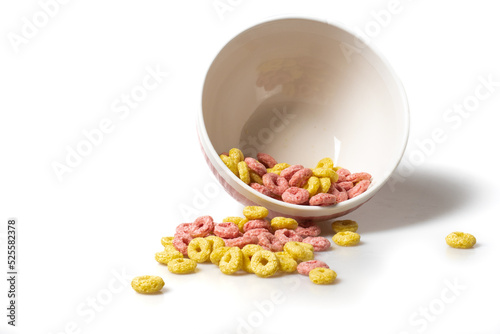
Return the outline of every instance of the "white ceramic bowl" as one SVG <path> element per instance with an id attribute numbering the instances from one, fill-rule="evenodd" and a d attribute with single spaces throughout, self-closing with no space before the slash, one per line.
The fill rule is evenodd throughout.
<path id="1" fill-rule="evenodd" d="M 202 149 L 210 168 L 227 192 L 244 205 L 261 205 L 269 208 L 271 216 L 281 215 L 303 220 L 321 221 L 341 216 L 354 210 L 371 198 L 389 178 L 403 155 L 409 133 L 409 111 L 403 87 L 386 60 L 368 46 L 360 48 L 353 34 L 337 26 L 313 20 L 289 18 L 270 21 L 255 26 L 237 35 L 217 55 L 207 73 L 202 94 L 202 108 L 198 118 L 198 133 Z M 369 189 L 360 196 L 332 206 L 320 207 L 289 204 L 263 195 L 249 187 L 226 168 L 218 155 L 234 147 L 242 149 L 246 156 L 256 157 L 257 152 L 266 152 L 278 161 L 314 167 L 321 158 L 332 157 L 336 165 L 344 167 L 353 172 L 369 172 L 373 177 Z"/>

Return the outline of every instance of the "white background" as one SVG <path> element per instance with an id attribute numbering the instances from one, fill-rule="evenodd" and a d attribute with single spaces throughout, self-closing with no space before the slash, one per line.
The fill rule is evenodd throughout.
<path id="1" fill-rule="evenodd" d="M 500 55 L 498 10 L 492 1 L 401 1 L 397 12 L 380 24 L 373 15 L 390 7 L 390 1 L 305 1 L 221 0 L 231 8 L 220 16 L 211 0 L 197 1 L 68 1 L 45 24 L 16 47 L 12 36 L 22 36 L 22 27 L 42 10 L 37 0 L 3 1 L 0 6 L 0 158 L 1 268 L 6 268 L 6 223 L 9 216 L 18 218 L 18 327 L 6 326 L 7 280 L 0 279 L 0 333 L 134 333 L 183 331 L 187 333 L 275 333 L 286 329 L 293 333 L 317 330 L 339 333 L 500 333 L 498 263 L 500 255 L 498 209 L 498 163 L 500 88 Z M 197 141 L 195 126 L 205 71 L 224 44 L 241 31 L 262 21 L 285 16 L 304 16 L 344 25 L 367 34 L 366 39 L 386 56 L 406 87 L 411 111 L 411 133 L 401 172 L 406 177 L 392 188 L 386 185 L 370 202 L 345 218 L 357 219 L 363 244 L 352 248 L 333 247 L 332 251 L 317 255 L 339 274 L 335 285 L 318 287 L 299 274 L 265 279 L 250 275 L 224 276 L 214 265 L 199 265 L 197 274 L 176 277 L 154 261 L 154 253 L 161 250 L 160 237 L 173 234 L 175 226 L 199 214 L 210 214 L 219 222 L 224 216 L 241 214 L 242 206 L 227 195 L 211 177 Z M 82 161 L 59 180 L 51 165 L 65 162 L 68 147 L 75 149 L 85 137 L 83 132 L 97 128 L 103 119 L 110 119 L 114 126 Z M 113 112 L 113 103 L 142 83 L 148 68 L 169 73 L 128 115 Z M 471 102 L 482 77 L 495 81 L 492 92 L 465 116 L 446 121 L 447 110 L 466 101 Z M 138 295 L 129 286 L 130 277 L 145 274 L 162 275 L 166 284 L 162 294 L 151 296 Z M 450 249 L 443 238 L 455 229 L 474 234 L 479 242 L 472 250 Z M 427 142 L 436 128 L 443 129 L 447 140 L 420 148 L 418 142 Z M 323 224 L 326 236 L 331 237 L 327 224 Z"/>

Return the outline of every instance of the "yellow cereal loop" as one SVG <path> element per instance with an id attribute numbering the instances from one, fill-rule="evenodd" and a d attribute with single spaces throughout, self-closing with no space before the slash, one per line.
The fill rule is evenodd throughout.
<path id="1" fill-rule="evenodd" d="M 241 150 L 240 150 L 236 148 L 232 148 L 229 152 L 229 157 L 237 164 L 242 161 L 244 160 L 244 156 Z"/>
<path id="2" fill-rule="evenodd" d="M 294 260 L 305 261 L 309 261 L 313 259 L 314 258 L 314 254 L 313 250 L 305 245 L 308 245 L 301 242 L 297 242 L 291 241 L 285 244 L 283 248 L 285 252 L 289 254 Z"/>
<path id="3" fill-rule="evenodd" d="M 220 157 L 221 159 L 228 168 L 237 176 L 239 176 L 238 172 L 238 168 L 236 163 L 228 156 L 221 154 Z"/>
<path id="4" fill-rule="evenodd" d="M 276 217 L 271 220 L 271 227 L 275 230 L 286 228 L 286 229 L 290 229 L 294 230 L 298 227 L 298 223 L 295 219 L 291 218 L 283 217 Z"/>
<path id="5" fill-rule="evenodd" d="M 332 183 L 333 183 L 337 182 L 339 177 L 338 175 L 335 171 L 331 169 L 321 168 L 316 168 L 312 170 L 313 172 L 313 176 L 315 176 L 319 178 L 327 177 L 330 178 L 331 182 Z"/>
<path id="6" fill-rule="evenodd" d="M 352 232 L 356 232 L 358 228 L 358 225 L 356 221 L 350 220 L 337 220 L 332 223 L 332 228 L 335 233 L 348 231 Z"/>
<path id="7" fill-rule="evenodd" d="M 278 163 L 272 168 L 267 172 L 271 172 L 274 173 L 278 175 L 280 175 L 281 171 L 291 166 L 287 163 Z"/>
<path id="8" fill-rule="evenodd" d="M 297 266 L 297 262 L 294 260 L 292 256 L 285 252 L 276 252 L 275 254 L 278 260 L 279 265 L 279 269 L 280 271 L 290 273 L 296 271 Z"/>
<path id="9" fill-rule="evenodd" d="M 309 273 L 309 278 L 314 284 L 318 284 L 322 285 L 326 284 L 330 284 L 335 280 L 337 276 L 336 272 L 330 269 L 321 267 L 319 267 L 312 269 Z"/>
<path id="10" fill-rule="evenodd" d="M 244 232 L 243 228 L 246 222 L 248 222 L 248 219 L 246 218 L 230 216 L 223 219 L 223 222 L 231 222 L 237 225 L 240 231 L 240 232 Z"/>
<path id="11" fill-rule="evenodd" d="M 163 250 L 165 251 L 157 252 L 155 255 L 155 260 L 158 262 L 162 264 L 168 265 L 169 262 L 174 259 L 179 258 L 183 258 L 183 254 L 180 252 L 176 250 L 175 251 L 169 250 L 171 251 Z"/>
<path id="12" fill-rule="evenodd" d="M 332 168 L 334 169 L 333 170 L 336 172 L 340 169 L 344 168 L 340 166 L 336 166 Z"/>
<path id="13" fill-rule="evenodd" d="M 162 278 L 158 276 L 143 275 L 145 276 L 140 276 L 136 277 L 131 281 L 131 285 L 134 290 L 139 293 L 146 294 L 156 293 L 161 290 L 164 286 L 164 282 Z"/>
<path id="14" fill-rule="evenodd" d="M 267 216 L 269 212 L 268 212 L 267 208 L 260 206 L 248 206 L 243 209 L 243 215 L 249 220 L 263 219 Z"/>
<path id="15" fill-rule="evenodd" d="M 319 178 L 320 184 L 320 186 L 318 190 L 319 193 L 326 193 L 328 192 L 330 188 L 332 183 L 331 184 L 331 179 L 327 177 L 321 177 L 323 178 Z"/>
<path id="16" fill-rule="evenodd" d="M 279 265 L 278 260 L 276 256 L 273 252 L 265 250 L 261 250 L 256 252 L 251 259 L 251 267 L 253 271 L 257 276 L 262 277 L 269 277 L 273 275 L 278 271 Z"/>
<path id="17" fill-rule="evenodd" d="M 354 232 L 348 231 L 343 231 L 335 234 L 332 239 L 337 245 L 342 246 L 353 246 L 359 243 L 360 241 L 360 235 Z"/>
<path id="18" fill-rule="evenodd" d="M 169 262 L 167 266 L 168 270 L 173 273 L 178 274 L 185 274 L 193 272 L 197 266 L 197 262 L 191 259 L 181 258 L 177 258 L 179 259 L 174 259 Z"/>
<path id="19" fill-rule="evenodd" d="M 476 243 L 476 238 L 472 235 L 468 233 L 460 232 L 451 232 L 445 239 L 447 244 L 452 247 L 454 248 L 458 248 L 465 249 L 472 248 Z"/>
<path id="20" fill-rule="evenodd" d="M 220 247 L 213 250 L 210 256 L 210 260 L 213 264 L 218 265 L 221 259 L 224 255 L 229 249 L 231 247 L 229 247 L 223 246 L 225 247 Z"/>
<path id="21" fill-rule="evenodd" d="M 161 239 L 161 243 L 164 247 L 168 245 L 172 245 L 174 237 L 170 236 L 166 237 L 162 237 Z"/>
<path id="22" fill-rule="evenodd" d="M 236 247 L 232 247 L 224 253 L 219 263 L 219 267 L 222 273 L 230 275 L 242 268 L 243 256 L 240 248 Z"/>
<path id="23" fill-rule="evenodd" d="M 334 168 L 334 164 L 332 160 L 332 159 L 327 157 L 320 160 L 317 165 L 316 168 L 321 168 L 332 169 Z"/>
<path id="24" fill-rule="evenodd" d="M 187 251 L 188 257 L 196 262 L 201 263 L 209 260 L 211 252 L 212 251 L 210 242 L 204 238 L 198 237 L 191 240 L 188 246 Z"/>
<path id="25" fill-rule="evenodd" d="M 249 184 L 251 180 L 250 179 L 250 175 L 248 166 L 245 161 L 240 161 L 237 165 L 239 176 L 239 177 L 244 183 Z"/>
<path id="26" fill-rule="evenodd" d="M 250 171 L 249 174 L 251 183 L 257 183 L 263 185 L 263 181 L 261 177 L 256 173 L 252 171 Z"/>
<path id="27" fill-rule="evenodd" d="M 317 194 L 320 186 L 320 180 L 318 177 L 312 176 L 311 176 L 308 180 L 303 188 L 307 190 L 309 193 L 309 197 L 311 197 Z"/>
<path id="28" fill-rule="evenodd" d="M 225 245 L 225 243 L 223 239 L 219 237 L 211 235 L 204 238 L 210 242 L 212 251 L 218 248 L 226 246 Z"/>
<path id="29" fill-rule="evenodd" d="M 251 267 L 251 259 L 254 254 L 259 251 L 264 249 L 261 246 L 253 244 L 247 244 L 249 245 L 245 245 L 242 249 L 241 248 L 243 257 L 242 268 L 243 270 L 249 273 L 254 273 L 253 269 Z"/>

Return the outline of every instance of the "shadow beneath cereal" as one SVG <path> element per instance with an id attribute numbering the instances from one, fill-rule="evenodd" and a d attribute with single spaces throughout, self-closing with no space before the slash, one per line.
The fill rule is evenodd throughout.
<path id="1" fill-rule="evenodd" d="M 448 174 L 440 171 L 420 169 L 402 182 L 390 186 L 388 181 L 373 198 L 354 212 L 343 217 L 340 219 L 352 219 L 358 221 L 362 233 L 403 227 L 414 224 L 420 224 L 451 212 L 461 210 L 468 206 L 478 195 L 473 187 L 467 185 L 467 180 L 454 178 Z"/>

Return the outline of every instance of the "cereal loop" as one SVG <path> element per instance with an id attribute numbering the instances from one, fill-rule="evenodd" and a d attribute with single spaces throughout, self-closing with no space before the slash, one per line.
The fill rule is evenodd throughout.
<path id="1" fill-rule="evenodd" d="M 334 195 L 326 193 L 319 193 L 310 198 L 309 203 L 310 205 L 315 206 L 325 206 L 332 205 L 336 203 L 337 203 L 337 197 Z"/>
<path id="2" fill-rule="evenodd" d="M 131 285 L 134 290 L 139 293 L 146 294 L 156 293 L 161 290 L 164 286 L 164 282 L 162 278 L 158 276 L 143 275 L 145 276 L 140 276 L 136 277 L 131 281 Z"/>
<path id="3" fill-rule="evenodd" d="M 248 231 L 253 229 L 264 228 L 270 231 L 271 229 L 271 224 L 266 220 L 262 219 L 259 219 L 255 220 L 251 220 L 247 222 L 244 226 L 244 232 L 248 232 Z"/>
<path id="4" fill-rule="evenodd" d="M 302 226 L 298 226 L 295 230 L 296 233 L 300 236 L 304 238 L 307 237 L 314 237 L 318 236 L 321 232 L 321 228 L 312 222 L 311 224 L 306 227 Z"/>
<path id="5" fill-rule="evenodd" d="M 269 213 L 267 209 L 267 208 L 260 206 L 246 206 L 243 210 L 243 215 L 249 220 L 263 219 L 263 218 L 267 217 L 268 213 Z"/>
<path id="6" fill-rule="evenodd" d="M 169 236 L 167 237 L 162 237 L 161 239 L 161 243 L 164 247 L 168 245 L 172 245 L 174 238 L 175 237 Z"/>
<path id="7" fill-rule="evenodd" d="M 208 236 L 204 238 L 208 241 L 209 241 L 212 250 L 214 250 L 218 248 L 226 246 L 225 245 L 225 243 L 223 239 L 219 237 L 215 236 L 211 235 L 213 236 Z"/>
<path id="8" fill-rule="evenodd" d="M 246 223 L 247 221 L 248 223 L 248 219 L 240 217 L 237 217 L 231 216 L 223 219 L 223 222 L 231 222 L 237 225 L 241 233 L 242 231 L 243 233 L 243 228 Z"/>
<path id="9" fill-rule="evenodd" d="M 291 166 L 287 163 L 278 163 L 272 168 L 271 169 L 269 172 L 276 173 L 274 174 L 280 175 L 282 171 Z"/>
<path id="10" fill-rule="evenodd" d="M 251 182 L 249 169 L 246 163 L 247 162 L 242 161 L 237 164 L 237 165 L 239 176 L 240 179 L 246 184 L 250 184 L 250 182 Z"/>
<path id="11" fill-rule="evenodd" d="M 313 249 L 312 251 L 309 247 L 304 246 L 304 244 L 300 242 L 289 241 L 291 242 L 287 242 L 284 246 L 284 251 L 294 258 L 295 260 L 304 261 L 309 261 L 313 259 L 314 257 Z M 307 245 L 311 246 L 312 249 L 312 245 Z"/>
<path id="12" fill-rule="evenodd" d="M 180 234 L 175 236 L 173 242 L 173 246 L 184 255 L 187 255 L 187 251 L 188 245 L 192 238 L 190 235 L 186 234 Z"/>
<path id="13" fill-rule="evenodd" d="M 262 185 L 263 185 L 263 181 L 261 177 L 256 173 L 252 171 L 249 171 L 250 181 L 252 183 L 256 183 Z"/>
<path id="14" fill-rule="evenodd" d="M 231 247 L 227 247 L 223 246 L 225 247 L 221 247 L 214 249 L 210 255 L 210 260 L 213 264 L 218 265 L 221 259 L 224 255 L 230 248 Z"/>
<path id="15" fill-rule="evenodd" d="M 229 152 L 229 157 L 234 161 L 235 165 L 244 160 L 244 156 L 241 150 L 240 150 L 236 148 L 232 148 Z"/>
<path id="16" fill-rule="evenodd" d="M 285 252 L 276 252 L 275 255 L 276 256 L 278 260 L 279 266 L 278 270 L 289 273 L 296 271 L 297 267 L 297 262 L 294 260 L 292 256 Z"/>
<path id="17" fill-rule="evenodd" d="M 243 257 L 241 249 L 237 247 L 232 247 L 228 250 L 227 250 L 220 260 L 219 265 L 221 272 L 227 275 L 230 275 L 241 269 L 243 260 L 242 257 Z"/>
<path id="18" fill-rule="evenodd" d="M 290 241 L 302 242 L 303 238 L 298 235 L 294 230 L 284 229 L 278 229 L 280 230 L 276 230 L 274 236 L 283 244 L 285 244 Z"/>
<path id="19" fill-rule="evenodd" d="M 331 179 L 326 177 L 322 177 L 324 178 L 319 178 L 320 184 L 320 188 L 319 186 L 318 192 L 323 193 L 327 193 L 329 190 L 332 184 L 331 181 Z"/>
<path id="20" fill-rule="evenodd" d="M 280 176 L 284 177 L 288 182 L 296 172 L 302 169 L 304 169 L 304 166 L 300 165 L 293 165 L 284 169 L 280 174 Z"/>
<path id="21" fill-rule="evenodd" d="M 291 178 L 288 184 L 292 187 L 302 187 L 306 184 L 307 180 L 311 177 L 313 173 L 311 169 L 309 168 L 303 168 L 295 173 Z"/>
<path id="22" fill-rule="evenodd" d="M 258 183 L 250 183 L 250 187 L 266 196 L 272 197 L 273 198 L 277 196 L 272 193 L 272 192 L 263 185 Z"/>
<path id="23" fill-rule="evenodd" d="M 303 204 L 307 202 L 309 198 L 309 192 L 306 190 L 301 188 L 295 187 L 289 187 L 282 195 L 282 197 L 283 201 L 292 204 Z"/>
<path id="24" fill-rule="evenodd" d="M 189 258 L 199 263 L 205 262 L 209 260 L 212 249 L 209 241 L 203 238 L 195 238 L 189 243 L 187 253 Z"/>
<path id="25" fill-rule="evenodd" d="M 356 221 L 350 220 L 338 220 L 333 222 L 332 221 L 331 227 L 332 225 L 332 228 L 335 233 L 347 231 L 354 232 L 356 232 L 358 228 L 358 225 Z"/>
<path id="26" fill-rule="evenodd" d="M 223 162 L 229 169 L 229 170 L 237 176 L 239 176 L 238 174 L 238 170 L 237 165 L 234 161 L 233 159 L 232 159 L 228 156 L 224 155 L 220 155 L 220 157 Z"/>
<path id="27" fill-rule="evenodd" d="M 257 276 L 265 278 L 274 275 L 277 271 L 279 267 L 278 260 L 276 256 L 273 252 L 265 250 L 261 250 L 256 252 L 252 257 L 250 265 L 252 269 Z"/>
<path id="28" fill-rule="evenodd" d="M 223 222 L 215 225 L 214 232 L 215 235 L 219 237 L 224 238 L 230 239 L 238 237 L 240 232 L 239 227 L 235 224 L 231 222 Z"/>
<path id="29" fill-rule="evenodd" d="M 257 174 L 262 177 L 263 175 L 267 173 L 267 170 L 265 166 L 261 163 L 255 159 L 250 157 L 248 157 L 244 160 L 248 166 L 248 168 Z"/>
<path id="30" fill-rule="evenodd" d="M 298 223 L 295 219 L 291 218 L 283 217 L 276 217 L 271 220 L 271 226 L 274 230 L 285 229 L 294 230 L 298 227 Z"/>
<path id="31" fill-rule="evenodd" d="M 371 180 L 371 176 L 372 177 L 369 173 L 363 172 L 359 172 L 361 173 L 353 173 L 345 177 L 346 181 L 356 183 L 362 180 Z"/>
<path id="32" fill-rule="evenodd" d="M 236 238 L 230 239 L 226 239 L 224 240 L 227 247 L 235 247 L 242 248 L 246 245 L 251 244 L 257 244 L 258 240 L 256 236 L 242 235 L 244 236 Z"/>
<path id="33" fill-rule="evenodd" d="M 370 181 L 368 180 L 362 180 L 356 184 L 353 188 L 348 191 L 347 190 L 348 198 L 350 199 L 360 195 L 361 194 L 367 190 L 370 184 Z"/>
<path id="34" fill-rule="evenodd" d="M 317 165 L 316 168 L 320 168 L 333 169 L 334 165 L 332 159 L 327 157 L 320 160 Z"/>
<path id="35" fill-rule="evenodd" d="M 330 249 L 331 245 L 330 241 L 327 239 L 323 237 L 306 237 L 302 242 L 306 243 L 311 244 L 316 252 L 325 251 L 329 249 Z"/>
<path id="36" fill-rule="evenodd" d="M 330 269 L 319 267 L 318 268 L 312 269 L 309 273 L 309 277 L 311 281 L 315 284 L 330 284 L 335 280 L 337 276 L 336 272 Z"/>
<path id="37" fill-rule="evenodd" d="M 164 250 L 165 251 L 157 252 L 155 255 L 155 260 L 160 263 L 163 264 L 167 265 L 169 261 L 170 261 L 177 258 L 183 258 L 183 254 L 180 252 L 176 250 L 172 251 Z"/>
<path id="38" fill-rule="evenodd" d="M 476 238 L 472 235 L 468 233 L 460 232 L 451 232 L 445 239 L 447 244 L 452 247 L 454 248 L 458 248 L 465 249 L 472 248 L 476 243 Z"/>
<path id="39" fill-rule="evenodd" d="M 197 262 L 191 259 L 181 258 L 177 258 L 179 259 L 174 259 L 169 262 L 167 266 L 168 270 L 173 273 L 178 274 L 185 274 L 193 272 L 197 266 Z"/>
<path id="40" fill-rule="evenodd" d="M 265 186 L 274 194 L 278 196 L 281 196 L 289 187 L 288 181 L 284 178 L 283 177 L 273 173 L 266 173 L 262 178 L 264 186 Z"/>
<path id="41" fill-rule="evenodd" d="M 320 179 L 314 176 L 311 176 L 307 181 L 304 187 L 308 192 L 309 193 L 309 197 L 311 197 L 317 194 L 319 190 L 321 183 L 320 184 Z"/>
<path id="42" fill-rule="evenodd" d="M 360 235 L 354 232 L 348 231 L 342 231 L 344 232 L 339 232 L 334 235 L 332 239 L 337 245 L 342 246 L 352 246 L 357 245 L 360 241 Z"/>
<path id="43" fill-rule="evenodd" d="M 203 216 L 196 218 L 194 222 L 192 224 L 192 228 L 190 233 L 192 237 L 203 237 L 207 236 L 213 232 L 214 230 L 214 225 L 213 218 L 210 216 Z"/>
<path id="44" fill-rule="evenodd" d="M 310 261 L 302 262 L 297 266 L 297 270 L 299 274 L 308 276 L 310 271 L 313 269 L 320 267 L 329 269 L 329 267 L 325 262 L 317 260 L 312 260 Z"/>
<path id="45" fill-rule="evenodd" d="M 277 163 L 277 162 L 273 157 L 268 154 L 264 153 L 258 153 L 257 156 L 257 160 L 263 164 L 266 168 L 273 168 Z"/>
<path id="46" fill-rule="evenodd" d="M 262 247 L 258 245 L 250 244 L 245 246 L 242 249 L 242 258 L 243 260 L 242 265 L 242 269 L 247 272 L 250 273 L 254 273 L 253 269 L 251 267 L 251 259 L 254 254 L 259 251 L 262 250 Z"/>
<path id="47" fill-rule="evenodd" d="M 316 168 L 312 170 L 312 175 L 313 175 L 319 178 L 327 177 L 330 178 L 331 182 L 331 183 L 335 183 L 338 181 L 339 175 L 332 169 L 320 168 Z"/>

